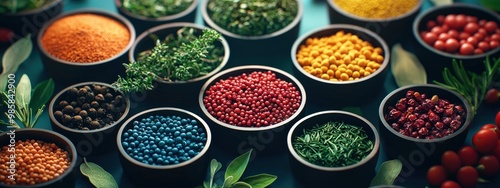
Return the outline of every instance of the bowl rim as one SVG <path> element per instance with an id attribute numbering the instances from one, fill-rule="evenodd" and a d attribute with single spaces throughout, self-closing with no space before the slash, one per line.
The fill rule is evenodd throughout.
<path id="1" fill-rule="evenodd" d="M 208 16 L 207 6 L 210 1 L 211 0 L 206 0 L 201 3 L 201 5 L 200 9 L 202 15 L 202 19 L 205 23 L 207 25 L 212 28 L 213 28 L 222 34 L 232 38 L 243 40 L 260 40 L 267 39 L 283 35 L 284 34 L 291 30 L 295 27 L 299 25 L 301 20 L 303 16 L 304 6 L 301 1 L 302 0 L 296 0 L 298 8 L 297 10 L 297 14 L 292 22 L 285 27 L 279 30 L 272 33 L 267 34 L 258 36 L 246 36 L 233 33 L 226 30 L 219 26 L 214 22 L 213 21 L 209 15 Z"/>
<path id="2" fill-rule="evenodd" d="M 124 17 L 118 14 L 107 11 L 103 9 L 93 8 L 83 8 L 81 9 L 73 10 L 61 14 L 51 19 L 47 22 L 43 24 L 39 31 L 37 35 L 37 45 L 40 52 L 49 58 L 53 61 L 62 64 L 79 67 L 86 67 L 104 64 L 109 63 L 113 61 L 122 56 L 128 52 L 132 46 L 136 38 L 136 31 L 134 27 L 130 21 Z M 130 37 L 127 46 L 118 53 L 106 59 L 99 61 L 86 63 L 84 62 L 72 62 L 57 58 L 51 54 L 43 47 L 42 43 L 42 39 L 44 35 L 47 28 L 57 21 L 64 17 L 69 16 L 76 15 L 78 14 L 91 14 L 98 15 L 113 19 L 117 21 L 125 26 L 129 32 Z"/>
<path id="3" fill-rule="evenodd" d="M 480 58 L 484 58 L 500 51 L 500 47 L 493 49 L 481 54 L 466 55 L 454 54 L 442 51 L 436 49 L 424 42 L 420 34 L 419 26 L 423 24 L 422 20 L 430 14 L 435 14 L 433 13 L 439 12 L 443 10 L 448 10 L 459 9 L 451 12 L 458 12 L 456 13 L 465 12 L 471 12 L 467 10 L 471 10 L 487 14 L 493 18 L 496 23 L 500 25 L 500 15 L 499 15 L 491 10 L 483 8 L 480 6 L 471 4 L 461 3 L 454 3 L 449 5 L 437 6 L 430 8 L 424 11 L 420 14 L 413 20 L 412 29 L 412 33 L 418 44 L 419 44 L 432 53 L 448 58 L 453 59 L 453 58 L 457 59 L 470 60 Z M 467 9 L 464 11 L 460 11 L 460 9 Z"/>
<path id="4" fill-rule="evenodd" d="M 63 5 L 63 0 L 51 0 L 51 1 L 47 3 L 40 7 L 33 9 L 31 9 L 14 13 L 7 12 L 5 13 L 1 13 L 0 15 L 15 16 L 24 16 L 32 14 L 37 14 L 46 10 L 54 7 L 60 4 Z"/>
<path id="5" fill-rule="evenodd" d="M 175 107 L 158 107 L 142 111 L 129 118 L 123 123 L 118 131 L 116 141 L 118 150 L 120 155 L 126 159 L 127 161 L 132 163 L 137 166 L 144 168 L 159 170 L 163 170 L 174 169 L 182 167 L 187 166 L 197 161 L 207 154 L 211 145 L 212 139 L 212 134 L 210 129 L 208 125 L 201 117 L 190 111 L 183 109 Z M 166 115 L 169 115 L 169 111 L 174 111 L 178 112 L 183 113 L 197 120 L 203 127 L 205 131 L 206 135 L 206 141 L 202 150 L 194 157 L 186 161 L 177 164 L 167 165 L 154 165 L 146 164 L 136 160 L 129 155 L 124 149 L 122 143 L 122 135 L 125 130 L 126 126 L 136 120 L 138 117 L 152 113 L 159 112 L 166 112 Z"/>
<path id="6" fill-rule="evenodd" d="M 264 131 L 282 127 L 297 118 L 305 108 L 306 102 L 306 91 L 301 83 L 292 75 L 282 70 L 273 67 L 262 65 L 243 65 L 230 68 L 222 71 L 216 74 L 207 80 L 201 88 L 199 95 L 198 102 L 200 108 L 205 116 L 210 120 L 216 124 L 229 129 L 248 132 Z M 283 121 L 279 122 L 279 123 L 261 127 L 241 127 L 222 122 L 217 119 L 210 114 L 207 110 L 203 102 L 203 97 L 204 99 L 206 89 L 210 87 L 216 82 L 222 79 L 227 79 L 228 76 L 225 74 L 231 73 L 235 71 L 242 71 L 243 69 L 246 73 L 256 71 L 270 71 L 276 74 L 279 79 L 283 78 L 290 79 L 292 84 L 297 88 L 301 95 L 301 102 L 299 107 L 295 113 Z"/>
<path id="7" fill-rule="evenodd" d="M 409 11 L 401 15 L 393 17 L 387 18 L 369 18 L 363 17 L 353 14 L 350 13 L 344 10 L 335 3 L 334 0 L 327 0 L 329 8 L 330 8 L 343 15 L 350 18 L 358 21 L 379 22 L 385 22 L 398 21 L 403 19 L 411 15 L 419 12 L 423 4 L 423 0 L 418 0 L 418 1 L 415 7 L 414 7 Z"/>
<path id="8" fill-rule="evenodd" d="M 297 70 L 303 75 L 311 79 L 322 83 L 335 85 L 339 85 L 354 84 L 366 81 L 380 74 L 386 70 L 390 61 L 391 56 L 389 48 L 386 41 L 379 35 L 370 30 L 356 25 L 348 24 L 330 24 L 330 25 L 319 27 L 304 34 L 295 40 L 291 49 L 291 55 L 292 63 Z M 358 32 L 362 33 L 380 43 L 384 54 L 384 59 L 379 68 L 373 73 L 365 77 L 363 77 L 357 80 L 345 81 L 335 81 L 325 80 L 312 75 L 312 74 L 305 72 L 304 68 L 298 63 L 296 55 L 298 50 L 305 40 L 318 33 L 324 31 L 333 31 L 330 35 L 334 35 L 336 31 L 346 30 L 354 30 Z M 373 41 L 369 43 L 373 45 Z"/>
<path id="9" fill-rule="evenodd" d="M 363 165 L 367 163 L 375 157 L 376 157 L 379 152 L 380 148 L 381 139 L 379 133 L 377 129 L 370 121 L 363 117 L 357 114 L 351 112 L 340 110 L 326 110 L 322 111 L 319 111 L 304 117 L 299 120 L 292 126 L 288 132 L 287 137 L 287 142 L 288 150 L 295 160 L 299 161 L 302 164 L 308 167 L 319 170 L 332 172 L 337 171 L 343 171 L 356 168 Z M 292 144 L 292 138 L 293 134 L 296 130 L 301 124 L 303 122 L 307 120 L 319 116 L 326 114 L 340 114 L 353 117 L 360 120 L 366 124 L 374 134 L 374 139 L 373 148 L 369 154 L 364 158 L 356 163 L 347 166 L 339 167 L 327 167 L 319 165 L 314 164 L 302 158 L 295 150 Z"/>
<path id="10" fill-rule="evenodd" d="M 435 143 L 445 141 L 456 137 L 465 131 L 468 130 L 472 121 L 472 109 L 470 103 L 460 94 L 454 91 L 438 85 L 434 84 L 413 84 L 400 87 L 387 94 L 381 102 L 379 106 L 378 113 L 379 119 L 384 128 L 389 132 L 394 135 L 405 140 L 420 143 Z M 451 94 L 458 98 L 461 102 L 463 106 L 466 111 L 466 119 L 458 130 L 449 135 L 439 138 L 427 139 L 415 138 L 408 136 L 402 134 L 394 130 L 385 120 L 384 116 L 385 106 L 390 98 L 394 97 L 398 93 L 405 92 L 410 89 L 421 88 L 425 88 L 425 87 L 443 91 Z"/>
<path id="11" fill-rule="evenodd" d="M 135 62 L 135 56 L 134 52 L 138 44 L 148 37 L 151 34 L 162 30 L 174 28 L 178 27 L 179 28 L 185 27 L 189 27 L 197 29 L 197 30 L 210 29 L 210 28 L 194 23 L 186 22 L 177 22 L 173 23 L 162 24 L 151 28 L 146 30 L 138 36 L 128 52 L 129 62 Z M 206 75 L 199 77 L 193 78 L 189 80 L 181 81 L 176 81 L 170 82 L 155 78 L 155 81 L 164 84 L 180 84 L 191 83 L 201 81 L 212 76 L 224 68 L 227 64 L 229 60 L 230 54 L 230 48 L 228 43 L 224 37 L 220 35 L 219 40 L 224 50 L 224 56 L 219 66 L 218 66 Z"/>
<path id="12" fill-rule="evenodd" d="M 52 137 L 57 137 L 63 140 L 64 144 L 68 146 L 67 148 L 62 148 L 58 146 L 60 148 L 65 151 L 67 151 L 71 158 L 70 164 L 66 170 L 61 174 L 59 176 L 48 181 L 33 185 L 6 185 L 2 183 L 0 183 L 0 185 L 8 187 L 17 187 L 21 188 L 28 187 L 45 187 L 62 180 L 62 179 L 66 178 L 69 174 L 73 173 L 74 169 L 76 166 L 78 156 L 77 154 L 77 150 L 73 143 L 65 136 L 57 132 L 45 129 L 37 128 L 24 128 L 20 129 L 15 129 L 15 133 L 18 134 L 18 133 L 23 134 L 22 132 L 30 132 L 35 133 L 40 132 L 46 134 L 52 135 Z M 43 138 L 39 137 L 41 138 L 33 138 L 34 140 L 38 140 L 46 142 Z M 1 133 L 0 132 L 0 137 L 7 134 L 8 132 L 6 131 Z"/>
<path id="13" fill-rule="evenodd" d="M 134 14 L 126 9 L 124 8 L 123 8 L 121 0 L 114 0 L 114 4 L 117 9 L 124 14 L 133 18 L 145 21 L 154 22 L 168 21 L 178 19 L 183 17 L 196 10 L 196 9 L 198 5 L 198 0 L 192 0 L 191 4 L 184 10 L 178 13 L 170 15 L 160 17 L 156 18 L 153 18 L 140 15 Z"/>
<path id="14" fill-rule="evenodd" d="M 106 131 L 109 129 L 113 129 L 127 118 L 128 114 L 130 113 L 131 103 L 130 99 L 123 92 L 118 90 L 110 84 L 102 82 L 94 81 L 90 81 L 88 82 L 83 82 L 71 85 L 63 89 L 56 94 L 51 100 L 48 107 L 48 112 L 50 121 L 58 127 L 66 131 L 74 133 L 83 134 L 89 134 Z M 116 93 L 120 93 L 124 98 L 126 103 L 126 106 L 125 110 L 120 118 L 112 124 L 98 129 L 86 130 L 81 130 L 70 128 L 61 124 L 54 116 L 54 107 L 57 100 L 71 88 L 85 86 L 91 86 L 95 84 L 103 86 L 106 86 L 111 89 L 115 90 Z"/>

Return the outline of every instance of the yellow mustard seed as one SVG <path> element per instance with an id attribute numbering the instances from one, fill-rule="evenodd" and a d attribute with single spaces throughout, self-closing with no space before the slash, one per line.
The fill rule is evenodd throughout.
<path id="1" fill-rule="evenodd" d="M 400 16 L 410 11 L 417 6 L 418 0 L 389 0 L 391 1 L 383 0 L 372 0 L 368 1 L 364 0 L 329 0 L 332 1 L 342 9 L 350 13 L 361 17 L 368 18 L 390 18 Z"/>

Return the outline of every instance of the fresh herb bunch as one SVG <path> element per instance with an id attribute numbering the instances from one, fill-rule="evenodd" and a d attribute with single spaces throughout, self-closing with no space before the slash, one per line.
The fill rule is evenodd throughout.
<path id="1" fill-rule="evenodd" d="M 3 0 L 1 1 L 0 2 L 0 13 L 14 13 L 38 8 L 54 0 Z"/>
<path id="2" fill-rule="evenodd" d="M 221 34 L 211 29 L 204 29 L 202 34 L 198 37 L 196 34 L 197 29 L 188 27 L 184 27 L 177 31 L 176 35 L 172 34 L 167 36 L 162 43 L 156 37 L 156 44 L 154 48 L 140 53 L 136 61 L 129 64 L 124 64 L 126 71 L 126 77 L 119 77 L 117 81 L 111 84 L 119 90 L 126 92 L 132 92 L 130 91 L 141 92 L 147 90 L 151 90 L 154 88 L 153 84 L 154 80 L 163 80 L 168 82 L 185 81 L 202 76 L 206 75 L 221 64 L 224 54 L 224 49 L 213 44 L 220 39 Z"/>
<path id="3" fill-rule="evenodd" d="M 465 69 L 462 62 L 455 59 L 452 60 L 452 70 L 446 67 L 444 69 L 442 73 L 444 82 L 445 83 L 434 80 L 435 84 L 442 86 L 455 91 L 462 95 L 469 103 L 472 108 L 472 114 L 473 118 L 477 110 L 482 103 L 485 95 L 488 89 L 493 82 L 497 78 L 500 73 L 500 59 L 494 58 L 492 63 L 488 56 L 484 61 L 485 70 L 480 74 L 469 71 Z"/>
<path id="4" fill-rule="evenodd" d="M 275 32 L 289 25 L 294 19 L 298 13 L 298 4 L 296 0 L 241 0 L 237 1 L 231 0 L 210 0 L 207 7 L 210 18 L 219 26 L 230 32 L 245 36 L 261 36 Z"/>
<path id="5" fill-rule="evenodd" d="M 155 18 L 172 15 L 179 13 L 187 9 L 193 2 L 193 0 L 122 0 L 123 9 L 124 8 L 134 14 L 146 17 Z"/>

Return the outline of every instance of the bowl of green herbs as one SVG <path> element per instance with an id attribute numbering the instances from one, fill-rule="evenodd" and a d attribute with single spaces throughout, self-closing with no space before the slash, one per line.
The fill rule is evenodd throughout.
<path id="1" fill-rule="evenodd" d="M 298 37 L 303 11 L 303 6 L 300 0 L 279 0 L 275 1 L 261 0 L 243 0 L 237 1 L 215 0 L 206 0 L 201 5 L 200 9 L 204 24 L 218 31 L 224 35 L 233 50 L 234 57 L 242 55 L 247 56 L 260 56 L 268 54 L 287 56 L 294 40 Z"/>
<path id="2" fill-rule="evenodd" d="M 177 107 L 182 107 L 195 106 L 197 103 L 197 98 L 199 91 L 206 80 L 224 68 L 228 61 L 230 52 L 228 44 L 221 34 L 212 29 L 192 23 L 184 22 L 176 22 L 157 26 L 147 30 L 138 36 L 136 41 L 129 52 L 129 64 L 124 64 L 126 71 L 126 75 L 120 76 L 112 85 L 120 90 L 130 94 L 132 93 L 141 94 L 143 100 L 150 100 L 157 104 L 161 103 Z"/>
<path id="3" fill-rule="evenodd" d="M 127 18 L 134 26 L 138 34 L 139 34 L 146 30 L 156 26 L 168 23 L 181 22 L 189 22 L 194 23 L 196 16 L 198 4 L 198 0 L 160 0 L 162 1 L 154 0 L 113 0 L 118 13 Z"/>
<path id="4" fill-rule="evenodd" d="M 322 187 L 322 185 L 335 185 L 339 187 L 368 187 L 371 180 L 375 175 L 375 169 L 379 154 L 380 144 L 380 138 L 377 130 L 373 124 L 362 116 L 347 111 L 333 110 L 320 111 L 304 117 L 296 122 L 289 131 L 287 137 L 287 143 L 291 170 L 295 178 L 305 187 Z"/>

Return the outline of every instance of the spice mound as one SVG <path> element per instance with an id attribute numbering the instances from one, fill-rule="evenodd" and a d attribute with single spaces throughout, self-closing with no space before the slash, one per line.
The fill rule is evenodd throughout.
<path id="1" fill-rule="evenodd" d="M 460 129 L 466 117 L 465 118 L 466 111 L 462 105 L 454 104 L 447 100 L 439 98 L 440 97 L 434 94 L 431 98 L 427 98 L 427 94 L 412 90 L 408 90 L 405 97 L 398 100 L 394 106 L 389 106 L 388 109 L 389 113 L 384 115 L 385 119 L 390 126 L 399 133 L 410 137 L 422 139 L 431 139 L 444 137 L 453 133 Z"/>
<path id="2" fill-rule="evenodd" d="M 332 1 L 342 9 L 347 12 L 355 15 L 360 17 L 369 18 L 391 18 L 400 16 L 412 10 L 418 4 L 419 0 L 389 0 L 391 1 L 383 0 L 372 0 L 368 1 L 364 0 L 329 0 Z"/>
<path id="3" fill-rule="evenodd" d="M 61 175 L 69 168 L 71 161 L 68 152 L 60 148 L 55 144 L 37 140 L 28 140 L 24 141 L 18 140 L 15 145 L 14 149 L 8 146 L 3 146 L 0 151 L 0 184 L 15 185 L 34 185 L 49 181 Z M 14 175 L 11 174 L 9 169 L 15 169 Z M 15 164 L 10 163 L 14 160 Z"/>
<path id="4" fill-rule="evenodd" d="M 125 49 L 129 42 L 131 36 L 129 31 L 126 26 L 115 19 L 100 15 L 94 14 L 80 13 L 82 14 L 69 15 L 57 20 L 48 26 L 41 39 L 41 44 L 46 51 L 53 56 L 62 60 L 78 63 L 89 63 L 103 61 L 116 55 Z"/>

